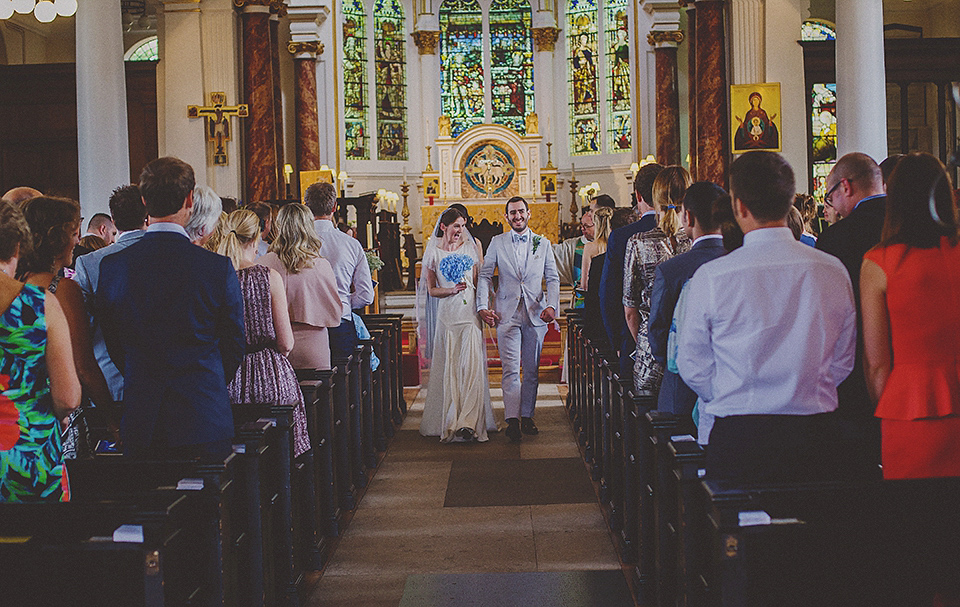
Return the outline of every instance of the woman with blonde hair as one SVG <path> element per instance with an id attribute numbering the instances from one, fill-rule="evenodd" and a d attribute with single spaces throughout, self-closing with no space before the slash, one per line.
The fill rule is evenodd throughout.
<path id="1" fill-rule="evenodd" d="M 589 284 L 588 280 L 593 258 L 606 252 L 608 238 L 611 231 L 611 220 L 614 209 L 607 207 L 599 207 L 592 212 L 595 231 L 594 240 L 584 245 L 581 264 L 580 282 L 577 290 L 582 293 L 586 293 Z"/>
<path id="2" fill-rule="evenodd" d="M 689 249 L 691 242 L 683 231 L 678 210 L 687 188 L 693 183 L 689 172 L 680 165 L 667 166 L 657 175 L 652 187 L 653 206 L 660 215 L 659 227 L 633 235 L 627 243 L 625 262 L 623 298 L 624 312 L 628 327 L 637 342 L 634 358 L 634 388 L 640 396 L 657 396 L 663 375 L 663 367 L 652 355 L 647 334 L 647 327 L 651 306 L 651 299 L 656 267 L 662 262 Z"/>
<path id="3" fill-rule="evenodd" d="M 294 404 L 294 453 L 296 457 L 309 450 L 310 446 L 302 395 L 294 370 L 286 357 L 293 348 L 294 342 L 282 278 L 277 271 L 255 263 L 260 234 L 258 217 L 250 210 L 237 210 L 228 215 L 223 224 L 223 236 L 218 245 L 217 252 L 230 258 L 236 270 L 243 299 L 246 342 L 246 353 L 234 378 L 228 384 L 228 393 L 232 404 Z"/>
<path id="4" fill-rule="evenodd" d="M 339 326 L 342 312 L 342 305 L 338 294 L 336 280 L 330 263 L 320 255 L 321 241 L 314 228 L 312 212 L 303 204 L 287 204 L 280 209 L 273 229 L 274 237 L 266 255 L 259 258 L 258 263 L 278 271 L 283 281 L 295 342 L 289 358 L 294 368 L 313 369 L 329 369 L 331 365 L 328 328 Z"/>

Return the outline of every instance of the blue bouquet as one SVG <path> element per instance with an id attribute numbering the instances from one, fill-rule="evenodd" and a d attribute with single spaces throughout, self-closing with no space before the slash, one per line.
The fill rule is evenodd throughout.
<path id="1" fill-rule="evenodd" d="M 456 284 L 464 282 L 464 277 L 467 271 L 471 270 L 474 264 L 474 260 L 469 256 L 464 254 L 456 253 L 444 257 L 438 264 L 438 271 L 440 275 L 448 281 Z M 467 303 L 464 296 L 463 303 Z"/>

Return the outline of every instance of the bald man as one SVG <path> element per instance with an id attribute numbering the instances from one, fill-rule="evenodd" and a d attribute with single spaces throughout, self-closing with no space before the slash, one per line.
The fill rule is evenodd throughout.
<path id="1" fill-rule="evenodd" d="M 18 206 L 27 200 L 44 195 L 41 192 L 33 188 L 25 186 L 19 186 L 8 190 L 1 198 Z"/>

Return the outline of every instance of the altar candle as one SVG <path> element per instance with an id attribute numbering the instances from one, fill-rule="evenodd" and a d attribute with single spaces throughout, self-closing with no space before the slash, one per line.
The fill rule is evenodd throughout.
<path id="1" fill-rule="evenodd" d="M 367 248 L 372 250 L 373 246 L 373 227 L 372 222 L 367 224 Z"/>
<path id="2" fill-rule="evenodd" d="M 407 183 L 407 174 L 406 167 L 404 167 L 403 172 L 403 183 Z"/>
<path id="3" fill-rule="evenodd" d="M 571 180 L 574 180 L 575 178 L 575 164 L 572 163 L 571 166 L 572 167 L 571 174 Z"/>

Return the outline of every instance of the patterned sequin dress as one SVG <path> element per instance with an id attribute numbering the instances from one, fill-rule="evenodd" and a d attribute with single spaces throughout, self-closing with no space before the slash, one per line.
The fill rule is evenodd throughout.
<path id="1" fill-rule="evenodd" d="M 20 502 L 59 501 L 63 499 L 63 466 L 59 424 L 53 412 L 45 356 L 45 349 L 47 337 L 43 288 L 27 284 L 0 317 L 0 502 Z"/>
<path id="2" fill-rule="evenodd" d="M 276 350 L 276 334 L 274 326 L 270 288 L 269 269 L 258 264 L 237 271 L 244 303 L 244 321 L 246 337 L 246 353 L 234 379 L 228 386 L 228 393 L 232 404 L 267 404 L 271 403 L 288 404 L 295 403 L 294 416 L 294 455 L 299 456 L 310 449 L 303 399 L 295 373 L 288 359 Z"/>

